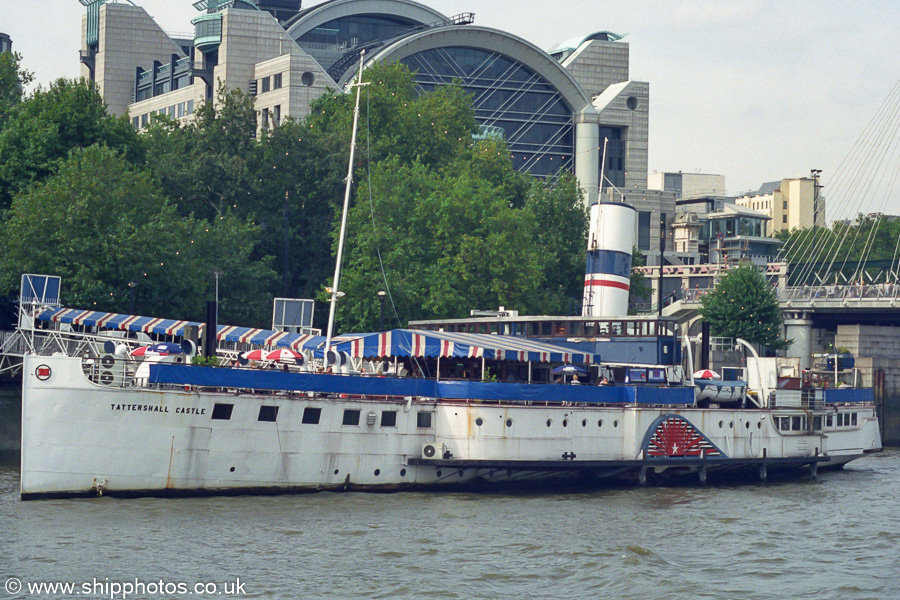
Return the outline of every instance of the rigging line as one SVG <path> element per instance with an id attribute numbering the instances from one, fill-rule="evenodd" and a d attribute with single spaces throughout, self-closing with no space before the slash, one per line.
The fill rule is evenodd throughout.
<path id="1" fill-rule="evenodd" d="M 367 95 L 366 114 L 366 164 L 368 196 L 375 248 L 381 274 L 394 319 L 399 327 L 402 323 L 394 301 L 389 282 L 388 282 L 378 239 L 371 179 L 371 157 L 370 98 L 369 89 L 366 88 Z M 427 363 L 423 361 L 421 365 L 418 357 L 411 356 L 411 361 L 415 363 L 419 370 L 427 376 L 431 376 L 430 368 Z M 393 329 L 392 325 L 389 329 Z"/>
<path id="2" fill-rule="evenodd" d="M 370 119 L 370 95 L 367 88 L 366 122 L 367 162 L 366 161 L 367 177 L 367 185 L 370 210 L 370 215 L 375 243 L 375 248 L 380 270 L 387 295 L 398 324 L 400 320 L 395 307 L 384 267 L 378 239 L 373 200 L 371 176 L 371 142 Z"/>

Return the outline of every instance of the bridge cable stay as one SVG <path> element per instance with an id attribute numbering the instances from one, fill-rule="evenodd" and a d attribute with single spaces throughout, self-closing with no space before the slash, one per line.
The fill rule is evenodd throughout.
<path id="1" fill-rule="evenodd" d="M 826 251 L 826 256 L 830 253 L 836 241 L 833 236 L 817 236 L 815 227 L 810 235 L 806 230 L 794 230 L 782 249 L 782 260 L 786 260 L 788 256 L 792 256 L 803 265 L 798 282 L 807 282 L 809 278 L 822 249 L 828 243 L 827 238 L 831 237 L 830 245 Z M 848 168 L 852 156 L 858 152 L 868 135 L 865 130 L 856 141 L 848 154 L 837 168 L 833 177 L 834 186 L 838 186 L 843 180 L 844 173 Z M 871 128 L 881 120 L 876 117 L 867 125 L 867 130 Z M 858 169 L 855 174 L 859 176 Z M 836 199 L 842 196 L 836 195 Z"/>
<path id="2" fill-rule="evenodd" d="M 898 175 L 897 161 L 900 121 L 900 82 L 898 82 L 836 171 L 829 196 L 835 200 L 834 219 L 846 218 L 859 213 L 865 198 L 880 197 L 881 212 L 888 207 L 892 190 L 896 187 Z M 782 248 L 780 259 L 786 260 L 792 255 L 797 262 L 803 263 L 797 282 L 809 281 L 820 262 L 819 257 L 824 255 L 829 263 L 824 273 L 816 274 L 820 283 L 829 278 L 836 263 L 841 262 L 841 270 L 846 269 L 852 248 L 857 246 L 862 228 L 857 226 L 852 240 L 848 243 L 849 227 L 844 227 L 841 235 L 817 235 L 816 230 L 830 231 L 827 226 L 817 225 L 811 233 L 807 230 L 794 230 Z M 858 263 L 851 281 L 860 275 L 860 269 L 872 252 L 882 219 L 878 216 L 874 219 L 862 248 L 862 260 Z M 898 238 L 891 267 L 897 259 L 900 242 Z"/>
<path id="3" fill-rule="evenodd" d="M 894 106 L 894 110 L 888 121 L 893 124 L 893 133 L 886 141 L 884 152 L 880 153 L 878 167 L 884 166 L 884 168 L 879 168 L 871 179 L 872 184 L 876 186 L 876 191 L 885 190 L 874 220 L 871 224 L 866 242 L 861 253 L 861 258 L 850 281 L 863 280 L 865 273 L 863 265 L 867 262 L 874 248 L 878 231 L 884 221 L 884 212 L 888 207 L 888 203 L 890 199 L 890 191 L 897 182 L 897 168 L 890 168 L 899 162 L 897 158 L 898 148 L 896 142 L 898 137 L 897 133 L 900 126 L 900 104 Z M 890 181 L 884 186 L 884 179 L 889 172 Z M 861 231 L 861 222 L 856 233 Z"/>
<path id="4" fill-rule="evenodd" d="M 876 180 L 873 174 L 882 171 L 879 164 L 884 162 L 886 156 L 884 139 L 896 138 L 896 131 L 892 136 L 888 129 L 891 123 L 895 123 L 898 104 L 896 100 L 891 101 L 891 96 L 896 96 L 900 86 L 895 86 L 892 93 L 879 110 L 860 139 L 862 149 L 858 157 L 845 163 L 845 167 L 851 167 L 852 183 L 843 188 L 843 181 L 837 181 L 835 185 L 835 196 L 842 199 L 836 207 L 840 210 L 837 214 L 843 216 L 849 221 L 854 215 L 859 213 L 863 200 L 874 195 L 872 187 Z M 862 228 L 858 227 L 853 230 L 853 239 L 848 242 L 848 236 L 852 230 L 848 227 L 843 227 L 842 235 L 834 237 L 825 254 L 830 260 L 828 267 L 820 278 L 826 280 L 830 278 L 836 262 L 841 262 L 840 271 L 845 271 L 853 248 L 857 245 Z M 838 273 L 834 273 L 836 284 L 838 280 Z M 858 273 L 855 272 L 850 281 L 854 280 Z M 856 168 L 857 164 L 866 166 Z M 813 269 L 812 263 L 808 268 Z"/>
<path id="5" fill-rule="evenodd" d="M 800 260 L 805 259 L 806 264 L 800 281 L 808 281 L 817 261 L 812 258 L 822 255 L 822 250 L 825 250 L 824 256 L 831 256 L 830 270 L 839 255 L 846 238 L 847 229 L 839 241 L 833 236 L 818 236 L 815 232 L 811 235 L 800 230 L 793 233 L 785 245 L 783 254 L 791 253 Z M 855 164 L 872 164 L 874 151 L 878 148 L 867 141 L 877 136 L 873 132 L 878 126 L 883 131 L 877 138 L 882 138 L 886 124 L 895 120 L 879 115 L 897 104 L 889 96 L 853 147 L 836 171 L 834 181 L 834 188 L 839 191 L 844 183 L 844 174 Z M 861 181 L 865 181 L 863 169 L 853 169 L 849 186 L 850 190 L 857 190 Z M 831 196 L 839 202 L 836 207 L 845 202 L 844 197 L 856 198 L 865 197 L 855 193 L 849 194 L 835 193 Z M 864 154 L 859 159 L 852 159 L 856 154 Z M 900 86 L 895 86 L 892 96 L 899 90 Z M 866 147 L 868 152 L 862 152 Z"/>

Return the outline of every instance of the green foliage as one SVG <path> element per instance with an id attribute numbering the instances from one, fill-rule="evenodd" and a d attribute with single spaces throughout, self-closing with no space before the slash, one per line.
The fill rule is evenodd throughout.
<path id="1" fill-rule="evenodd" d="M 629 300 L 629 305 L 635 302 L 646 301 L 649 299 L 652 289 L 648 283 L 647 278 L 643 273 L 634 269 L 637 267 L 642 267 L 646 265 L 646 258 L 642 252 L 637 247 L 633 247 L 632 252 L 632 271 L 630 279 Z"/>
<path id="2" fill-rule="evenodd" d="M 741 338 L 751 343 L 765 345 L 772 349 L 785 348 L 788 343 L 780 337 L 783 322 L 774 289 L 766 281 L 763 275 L 755 266 L 744 264 L 728 272 L 716 285 L 712 291 L 702 296 L 700 314 L 705 320 L 709 321 L 714 335 L 726 337 Z"/>
<path id="3" fill-rule="evenodd" d="M 109 116 L 92 83 L 60 80 L 14 107 L 0 133 L 0 208 L 11 207 L 4 228 L 5 248 L 0 260 L 0 285 L 10 291 L 24 270 L 63 276 L 65 304 L 126 313 L 132 302 L 137 313 L 200 319 L 215 284 L 211 271 L 220 271 L 220 322 L 266 326 L 273 294 L 314 298 L 331 275 L 347 170 L 354 94 L 329 94 L 315 101 L 310 116 L 258 132 L 253 100 L 241 92 L 218 90 L 217 102 L 199 105 L 194 121 L 183 125 L 160 116 L 139 136 L 125 119 Z M 420 94 L 407 67 L 396 63 L 376 65 L 365 72 L 354 186 L 342 290 L 340 330 L 373 329 L 379 320 L 378 289 L 389 289 L 397 311 L 389 323 L 416 318 L 466 316 L 471 308 L 514 307 L 525 314 L 566 312 L 582 295 L 587 218 L 574 177 L 563 175 L 548 183 L 514 171 L 506 144 L 495 140 L 472 143 L 477 127 L 470 97 L 455 85 Z M 7 66 L 0 79 L 19 68 Z M 22 91 L 10 95 L 15 105 Z"/>
<path id="4" fill-rule="evenodd" d="M 269 175 L 260 171 L 259 157 L 260 147 L 256 139 L 256 116 L 252 98 L 238 90 L 226 91 L 223 87 L 219 89 L 217 103 L 205 102 L 196 109 L 194 121 L 182 126 L 166 118 L 156 118 L 144 137 L 147 150 L 147 163 L 159 184 L 177 204 L 180 214 L 213 219 L 231 210 L 243 218 L 253 213 L 258 200 L 257 183 Z"/>
<path id="5" fill-rule="evenodd" d="M 220 361 L 219 356 L 202 356 L 198 355 L 191 358 L 191 363 L 192 365 L 208 367 L 214 367 L 219 365 Z"/>
<path id="6" fill-rule="evenodd" d="M 21 102 L 24 95 L 24 89 L 33 79 L 33 74 L 20 68 L 21 62 L 21 55 L 9 52 L 0 53 L 0 130 L 2 130 L 6 122 L 10 117 L 12 112 Z"/>
<path id="7" fill-rule="evenodd" d="M 896 258 L 897 241 L 900 237 L 900 221 L 888 221 L 880 217 L 859 214 L 855 223 L 834 222 L 830 228 L 821 227 L 779 232 L 775 236 L 785 242 L 782 252 L 783 259 L 790 264 L 816 262 L 822 267 L 814 271 L 821 272 L 827 269 L 846 272 L 852 274 L 859 260 L 893 262 Z M 791 282 L 800 285 L 805 282 Z M 845 263 L 852 265 L 844 268 Z M 876 275 L 875 270 L 869 275 Z"/>
<path id="8" fill-rule="evenodd" d="M 121 153 L 102 146 L 74 150 L 56 174 L 15 198 L 3 233 L 6 251 L 0 259 L 0 282 L 5 292 L 14 289 L 22 272 L 53 273 L 64 277 L 63 303 L 75 307 L 94 307 L 99 310 L 127 313 L 133 300 L 135 310 L 156 315 L 178 315 L 184 318 L 203 318 L 206 299 L 212 299 L 210 269 L 228 269 L 230 285 L 226 289 L 242 297 L 231 306 L 226 299 L 219 313 L 249 321 L 271 305 L 270 297 L 260 291 L 270 286 L 272 273 L 265 261 L 249 261 L 257 231 L 226 215 L 213 224 L 178 215 L 145 172 L 136 170 Z"/>
<path id="9" fill-rule="evenodd" d="M 583 280 L 583 253 L 586 219 L 575 184 L 566 178 L 553 187 L 533 180 L 524 202 L 507 188 L 504 196 L 500 183 L 515 176 L 503 144 L 491 141 L 474 146 L 445 169 L 433 169 L 419 163 L 404 164 L 397 157 L 372 166 L 371 203 L 369 207 L 369 185 L 362 185 L 359 198 L 351 210 L 349 232 L 354 242 L 348 248 L 341 288 L 348 294 L 341 302 L 339 314 L 343 330 L 373 329 L 379 320 L 378 290 L 385 288 L 382 265 L 395 310 L 391 320 L 396 327 L 411 319 L 463 317 L 473 308 L 515 307 L 524 313 L 558 312 Z M 556 228 L 566 226 L 577 241 L 556 247 Z M 541 218 L 552 219 L 547 225 Z"/>
<path id="10" fill-rule="evenodd" d="M 130 163 L 142 161 L 143 149 L 137 135 L 126 118 L 120 118 L 109 115 L 93 83 L 82 80 L 76 81 L 61 79 L 53 83 L 46 90 L 39 88 L 16 109 L 0 134 L 0 209 L 9 207 L 14 193 L 41 181 L 53 173 L 73 149 L 88 147 L 95 144 L 102 144 L 124 152 Z"/>

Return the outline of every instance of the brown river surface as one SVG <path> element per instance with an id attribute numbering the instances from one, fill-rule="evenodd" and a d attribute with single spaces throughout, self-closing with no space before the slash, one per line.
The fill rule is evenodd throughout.
<path id="1" fill-rule="evenodd" d="M 900 598 L 900 450 L 893 449 L 854 462 L 843 471 L 820 473 L 818 480 L 697 487 L 603 489 L 587 493 L 472 493 L 316 494 L 290 496 L 159 499 L 88 499 L 21 502 L 18 497 L 18 467 L 14 452 L 4 452 L 0 467 L 0 598 L 137 598 L 236 597 L 278 599 L 313 598 L 475 598 L 776 599 L 895 600 Z M 0 398 L 0 433 L 15 436 L 16 401 Z M 41 584 L 70 584 L 70 590 L 38 588 Z"/>

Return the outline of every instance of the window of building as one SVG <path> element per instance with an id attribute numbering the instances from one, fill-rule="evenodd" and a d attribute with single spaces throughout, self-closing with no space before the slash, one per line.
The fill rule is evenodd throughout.
<path id="1" fill-rule="evenodd" d="M 132 125 L 135 130 L 139 129 L 140 127 L 140 117 L 134 117 L 132 120 Z"/>
<path id="2" fill-rule="evenodd" d="M 639 249 L 644 250 L 650 250 L 650 241 L 651 235 L 650 231 L 651 213 L 648 211 L 640 211 L 638 214 L 638 235 L 637 244 Z"/>
<path id="3" fill-rule="evenodd" d="M 144 114 L 140 116 L 141 122 L 141 126 L 142 128 L 147 126 L 148 122 L 148 114 Z"/>
<path id="4" fill-rule="evenodd" d="M 192 114 L 194 110 L 194 101 L 190 99 L 187 103 L 187 107 L 186 114 Z"/>
<path id="5" fill-rule="evenodd" d="M 787 222 L 787 215 L 782 215 L 782 221 L 785 225 Z"/>
<path id="6" fill-rule="evenodd" d="M 278 411 L 279 406 L 268 406 L 264 405 L 260 407 L 258 417 L 258 421 L 267 422 L 276 422 Z"/>
<path id="7" fill-rule="evenodd" d="M 354 426 L 359 425 L 361 410 L 345 409 L 343 415 L 342 425 Z"/>
<path id="8" fill-rule="evenodd" d="M 260 127 L 264 130 L 268 129 L 269 125 L 269 108 L 264 108 L 261 112 L 261 122 Z"/>
<path id="9" fill-rule="evenodd" d="M 396 427 L 397 411 L 383 411 L 381 417 L 381 427 Z"/>
<path id="10" fill-rule="evenodd" d="M 273 109 L 273 114 L 272 119 L 274 128 L 280 126 L 281 114 L 281 105 L 276 105 Z"/>
<path id="11" fill-rule="evenodd" d="M 432 427 L 432 412 L 417 412 L 417 428 L 428 428 Z"/>
<path id="12" fill-rule="evenodd" d="M 302 424 L 317 424 L 320 422 L 321 412 L 322 408 L 305 407 L 302 418 Z"/>
<path id="13" fill-rule="evenodd" d="M 282 75 L 281 73 L 273 75 L 272 89 L 280 89 L 282 86 Z"/>
<path id="14" fill-rule="evenodd" d="M 270 77 L 261 78 L 260 83 L 260 88 L 262 94 L 271 90 L 270 84 L 271 85 Z"/>

